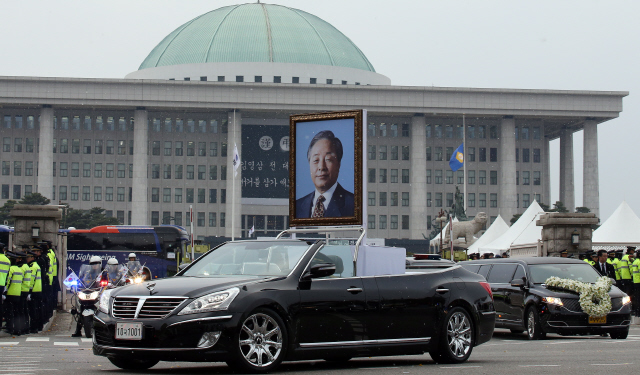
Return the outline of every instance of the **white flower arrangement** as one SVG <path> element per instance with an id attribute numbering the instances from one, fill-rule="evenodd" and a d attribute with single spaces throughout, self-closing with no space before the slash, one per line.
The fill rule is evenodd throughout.
<path id="1" fill-rule="evenodd" d="M 569 279 L 563 279 L 553 276 L 544 281 L 546 286 L 548 286 L 573 291 L 579 293 L 579 302 L 582 309 L 586 313 L 591 317 L 601 317 L 605 316 L 610 312 L 612 307 L 611 298 L 609 294 L 612 284 L 612 280 L 605 276 L 599 278 L 595 284 L 586 283 Z"/>

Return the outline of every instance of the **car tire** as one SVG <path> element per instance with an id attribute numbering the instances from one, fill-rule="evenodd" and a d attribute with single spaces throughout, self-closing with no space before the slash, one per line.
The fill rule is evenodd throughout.
<path id="1" fill-rule="evenodd" d="M 525 323 L 526 321 L 526 327 L 527 335 L 529 340 L 540 340 L 546 338 L 546 333 L 543 333 L 539 315 L 535 307 L 536 306 L 532 306 L 527 309 L 526 318 Z"/>
<path id="2" fill-rule="evenodd" d="M 510 329 L 511 333 L 516 334 L 520 334 L 524 332 L 524 330 L 518 329 Z"/>
<path id="3" fill-rule="evenodd" d="M 612 339 L 621 340 L 626 339 L 628 335 L 629 332 L 628 329 L 624 331 L 613 331 L 609 332 L 609 334 Z"/>
<path id="4" fill-rule="evenodd" d="M 288 343 L 286 326 L 280 316 L 270 309 L 263 308 L 259 308 L 250 313 L 242 322 L 235 334 L 232 341 L 232 359 L 226 362 L 229 366 L 241 372 L 260 373 L 266 373 L 276 368 L 286 356 L 286 350 Z"/>
<path id="5" fill-rule="evenodd" d="M 108 357 L 109 361 L 118 368 L 126 370 L 146 370 L 156 365 L 160 360 L 146 360 L 136 359 L 132 357 Z"/>
<path id="6" fill-rule="evenodd" d="M 444 320 L 444 323 L 440 329 L 439 335 L 441 338 L 437 346 L 429 352 L 432 358 L 438 363 L 454 364 L 466 362 L 470 356 L 474 346 L 474 338 L 475 334 L 474 325 L 470 315 L 463 307 L 454 307 L 449 311 Z"/>

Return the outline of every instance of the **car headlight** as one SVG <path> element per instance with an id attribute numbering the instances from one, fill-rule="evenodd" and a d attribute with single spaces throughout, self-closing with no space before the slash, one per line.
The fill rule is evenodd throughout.
<path id="1" fill-rule="evenodd" d="M 104 290 L 101 296 L 100 297 L 99 306 L 99 310 L 107 314 L 109 314 L 109 306 L 110 296 L 113 289 L 107 289 L 109 290 Z"/>
<path id="2" fill-rule="evenodd" d="M 136 284 L 140 284 L 142 281 L 142 277 L 138 276 L 134 278 L 134 283 Z"/>
<path id="3" fill-rule="evenodd" d="M 230 288 L 230 289 L 206 295 L 196 299 L 180 311 L 178 315 L 182 315 L 189 314 L 206 312 L 211 311 L 226 310 L 234 299 L 239 293 L 239 288 Z"/>
<path id="4" fill-rule="evenodd" d="M 554 297 L 543 297 L 542 301 L 552 305 L 563 306 L 563 304 L 560 298 Z"/>
<path id="5" fill-rule="evenodd" d="M 631 297 L 629 296 L 626 296 L 622 297 L 622 304 L 623 306 L 629 304 L 631 301 Z"/>
<path id="6" fill-rule="evenodd" d="M 89 293 L 79 292 L 78 294 L 78 298 L 81 300 L 94 300 L 98 298 L 99 294 L 98 290 L 93 292 Z"/>

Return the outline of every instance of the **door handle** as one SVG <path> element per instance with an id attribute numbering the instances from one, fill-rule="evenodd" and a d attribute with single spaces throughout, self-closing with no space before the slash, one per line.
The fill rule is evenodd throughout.
<path id="1" fill-rule="evenodd" d="M 355 287 L 351 287 L 347 289 L 347 291 L 353 294 L 355 294 L 363 292 L 363 289 L 361 288 Z"/>
<path id="2" fill-rule="evenodd" d="M 449 289 L 443 288 L 440 288 L 436 289 L 436 292 L 439 293 L 445 293 L 449 292 Z"/>

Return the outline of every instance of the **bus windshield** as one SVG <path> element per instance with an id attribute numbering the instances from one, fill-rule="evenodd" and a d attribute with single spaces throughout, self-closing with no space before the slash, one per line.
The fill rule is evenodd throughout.
<path id="1" fill-rule="evenodd" d="M 224 275 L 281 276 L 285 276 L 289 274 L 309 247 L 305 242 L 266 242 L 250 241 L 252 242 L 229 243 L 218 248 L 202 257 L 191 267 L 184 272 L 181 276 L 208 277 L 213 277 Z"/>

